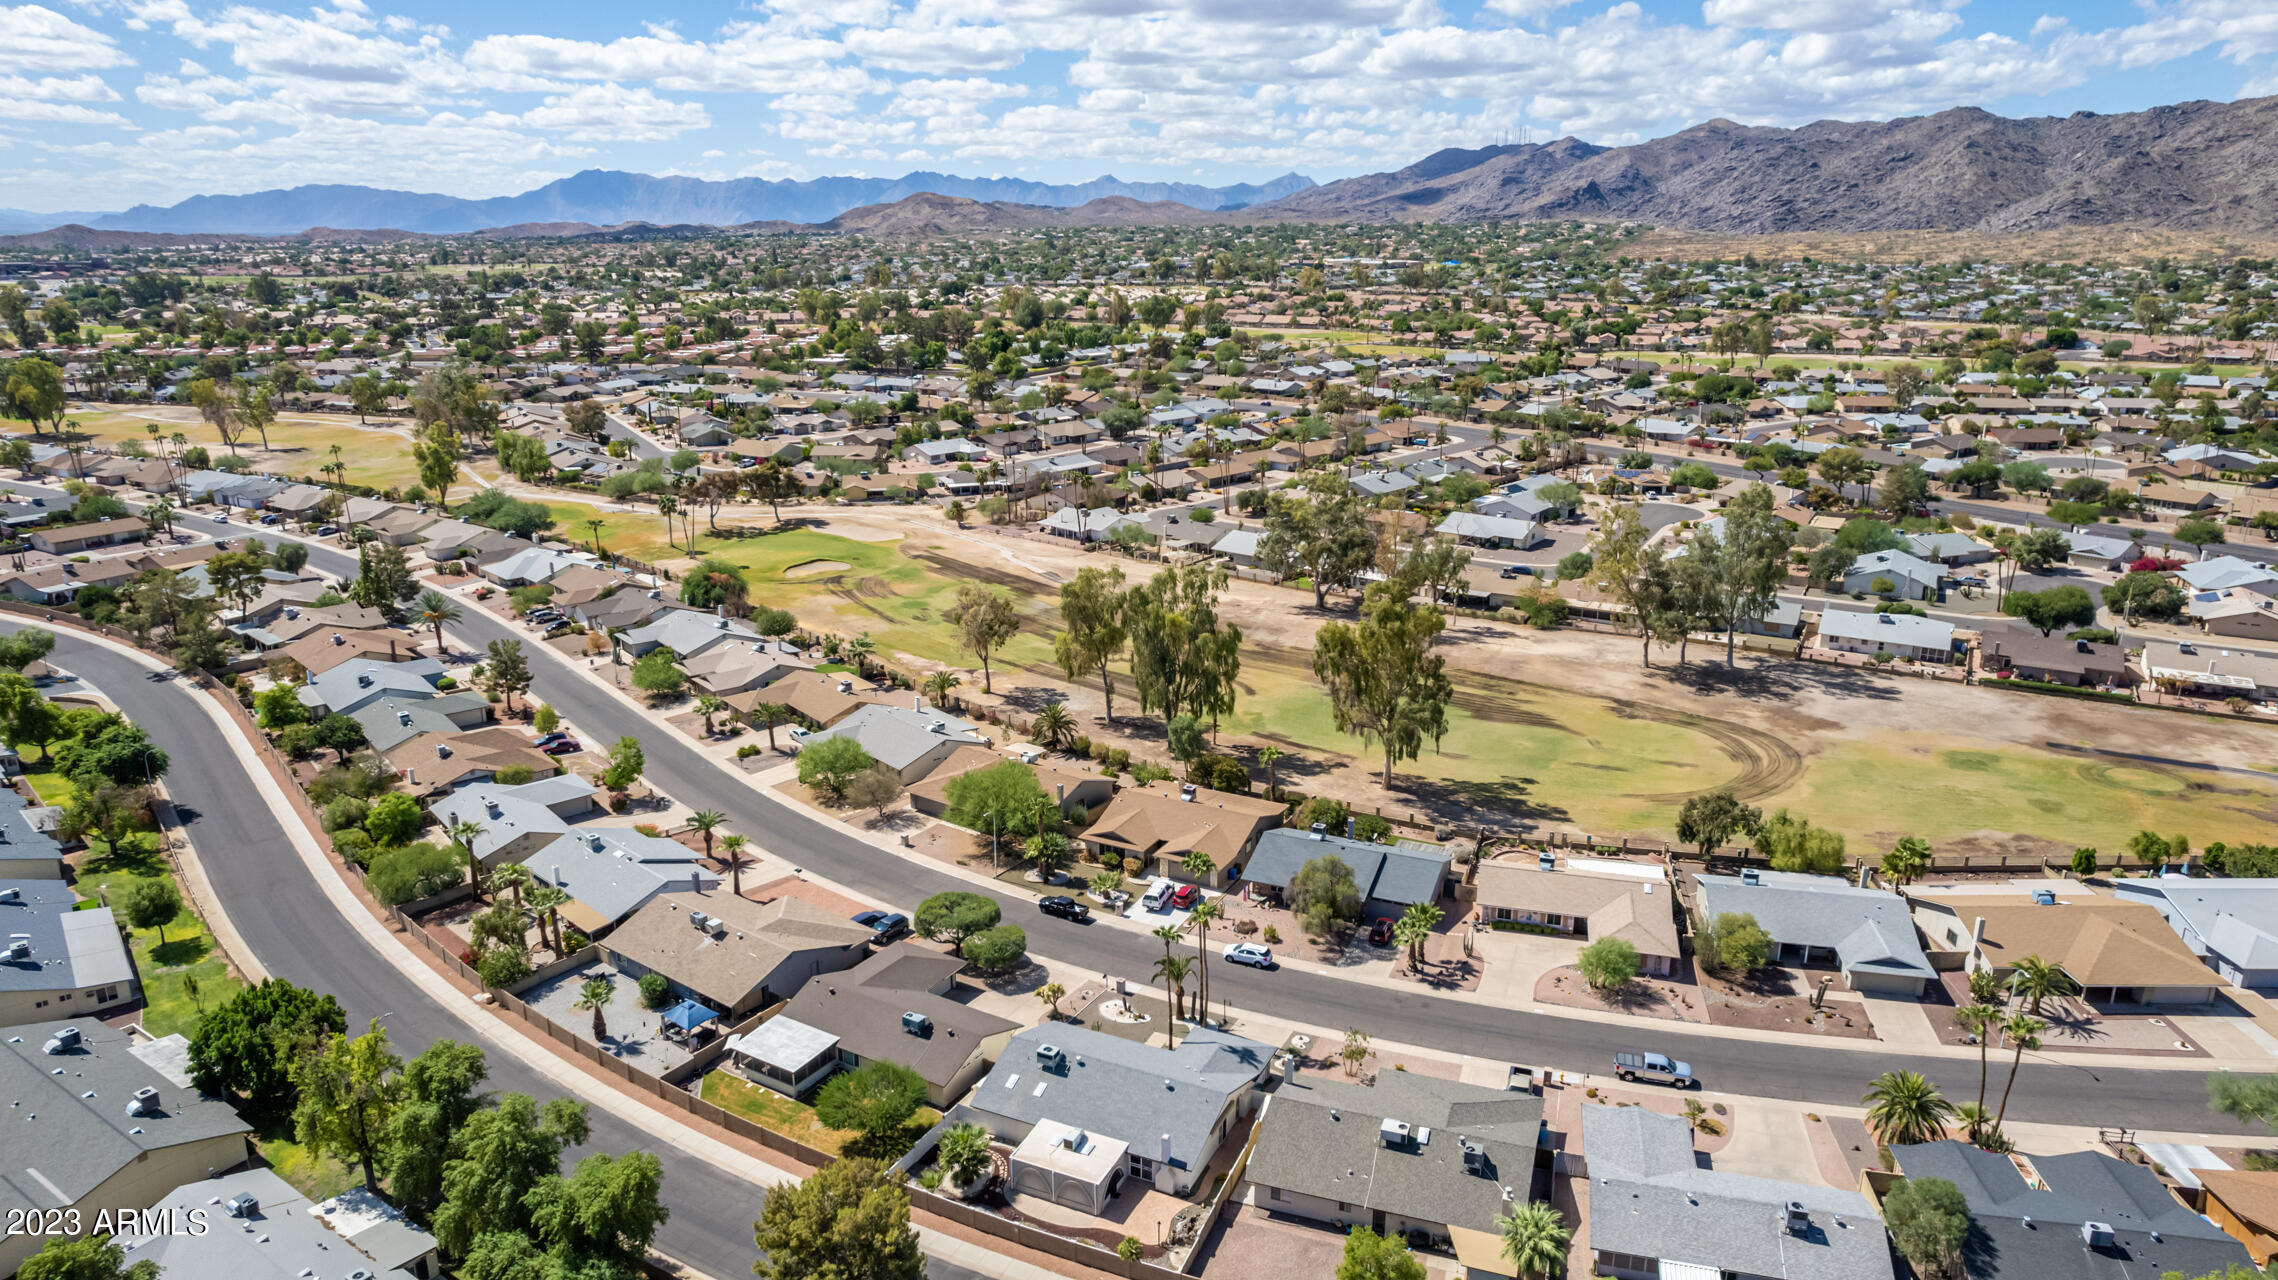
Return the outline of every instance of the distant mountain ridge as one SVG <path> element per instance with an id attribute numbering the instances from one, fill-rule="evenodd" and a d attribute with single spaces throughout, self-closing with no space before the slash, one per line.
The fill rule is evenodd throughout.
<path id="1" fill-rule="evenodd" d="M 918 171 L 898 178 L 825 177 L 806 181 L 747 179 L 722 181 L 590 169 L 517 195 L 478 200 L 350 185 L 310 185 L 238 195 L 195 196 L 170 206 L 138 205 L 124 212 L 68 218 L 97 230 L 198 234 L 295 235 L 310 227 L 398 230 L 429 234 L 455 234 L 520 224 L 586 224 L 599 227 L 636 223 L 729 226 L 758 222 L 823 223 L 857 207 L 891 204 L 920 193 L 977 200 L 1068 209 L 1115 196 L 1145 203 L 1172 203 L 1203 211 L 1229 210 L 1273 200 L 1313 186 L 1311 179 L 1292 173 L 1262 184 L 1210 187 L 1184 183 L 1128 182 L 1107 176 L 1080 184 L 1056 184 L 1011 178 L 972 178 Z"/>
<path id="2" fill-rule="evenodd" d="M 1967 230 L 2008 232 L 2119 224 L 2258 233 L 2278 231 L 2278 97 L 2223 103 L 2196 101 L 2123 114 L 2008 119 L 1971 107 L 1888 121 L 1825 121 L 1794 129 L 1742 126 L 1719 118 L 1640 145 L 1608 148 L 1566 137 L 1549 143 L 1441 151 L 1399 171 L 1365 175 L 1312 187 L 1247 211 L 1249 219 L 1286 221 L 1459 221 L 1596 219 L 1745 234 L 1799 231 Z"/>

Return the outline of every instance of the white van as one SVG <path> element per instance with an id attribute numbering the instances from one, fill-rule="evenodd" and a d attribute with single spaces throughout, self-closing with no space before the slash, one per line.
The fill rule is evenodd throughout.
<path id="1" fill-rule="evenodd" d="M 1151 912 L 1165 909 L 1177 887 L 1176 883 L 1168 878 L 1156 880 L 1141 901 L 1144 909 Z"/>

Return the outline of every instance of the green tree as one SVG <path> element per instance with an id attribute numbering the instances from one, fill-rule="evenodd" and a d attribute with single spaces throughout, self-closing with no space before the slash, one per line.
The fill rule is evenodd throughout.
<path id="1" fill-rule="evenodd" d="M 684 577 L 680 588 L 681 600 L 692 608 L 710 610 L 724 608 L 730 612 L 741 612 L 748 599 L 748 587 L 743 569 L 731 562 L 708 556 Z"/>
<path id="2" fill-rule="evenodd" d="M 381 1150 L 381 1166 L 396 1204 L 423 1220 L 441 1202 L 444 1172 L 454 1135 L 485 1102 L 479 1088 L 487 1077 L 487 1065 L 480 1047 L 448 1040 L 434 1042 L 402 1067 L 397 1100 Z"/>
<path id="3" fill-rule="evenodd" d="M 1808 820 L 1791 816 L 1784 807 L 1764 822 L 1757 836 L 1757 848 L 1769 858 L 1774 870 L 1825 875 L 1839 874 L 1843 863 L 1844 839 L 1840 834 L 1813 826 Z"/>
<path id="4" fill-rule="evenodd" d="M 1329 697 L 1336 729 L 1374 742 L 1382 749 L 1384 786 L 1390 787 L 1393 766 L 1400 760 L 1419 757 L 1427 738 L 1436 743 L 1447 731 L 1447 710 L 1454 697 L 1452 682 L 1445 674 L 1445 658 L 1431 651 L 1434 639 L 1445 626 L 1440 614 L 1393 593 L 1370 591 L 1360 623 L 1329 622 L 1317 631 L 1312 669 Z"/>
<path id="5" fill-rule="evenodd" d="M 1142 710 L 1159 712 L 1167 720 L 1181 713 L 1215 719 L 1233 711 L 1241 660 L 1241 629 L 1220 619 L 1216 605 L 1228 579 L 1224 570 L 1200 562 L 1163 570 L 1146 582 L 1131 587 L 1125 594 L 1124 622 L 1129 638 L 1133 682 Z"/>
<path id="6" fill-rule="evenodd" d="M 1775 513 L 1772 490 L 1758 483 L 1747 488 L 1724 506 L 1722 533 L 1700 530 L 1688 545 L 1686 558 L 1701 557 L 1701 615 L 1727 634 L 1727 667 L 1736 665 L 1737 636 L 1744 625 L 1768 618 L 1787 579 L 1787 561 L 1794 540 L 1791 525 Z"/>
<path id="7" fill-rule="evenodd" d="M 408 794 L 397 792 L 382 797 L 372 805 L 366 820 L 365 829 L 380 847 L 390 847 L 407 843 L 416 835 L 423 820 L 423 814 L 417 801 Z"/>
<path id="8" fill-rule="evenodd" d="M 402 621 L 403 615 L 402 602 L 416 590 L 417 584 L 402 549 L 375 540 L 363 543 L 359 548 L 359 574 L 351 583 L 348 592 L 350 599 L 358 605 L 378 610 L 391 622 Z"/>
<path id="9" fill-rule="evenodd" d="M 2204 558 L 2205 548 L 2209 545 L 2221 544 L 2226 540 L 2223 528 L 2218 522 L 2202 519 L 2185 519 L 2179 522 L 2174 535 L 2177 540 L 2194 548 L 2200 558 Z"/>
<path id="10" fill-rule="evenodd" d="M 414 604 L 413 617 L 418 624 L 429 626 L 433 632 L 438 654 L 447 654 L 442 627 L 461 621 L 462 611 L 450 598 L 439 591 L 431 589 L 421 593 Z"/>
<path id="11" fill-rule="evenodd" d="M 878 763 L 860 743 L 851 738 L 835 736 L 809 740 L 797 757 L 797 772 L 800 782 L 831 803 L 843 802 L 847 788 L 854 778 Z"/>
<path id="12" fill-rule="evenodd" d="M 1883 1200 L 1884 1220 L 1900 1253 L 1925 1280 L 1962 1275 L 1962 1251 L 1973 1225 L 1964 1196 L 1951 1181 L 1933 1178 L 1904 1178 L 1891 1188 Z"/>
<path id="13" fill-rule="evenodd" d="M 513 711 L 515 697 L 526 692 L 531 685 L 532 676 L 521 641 L 514 639 L 498 639 L 490 642 L 486 648 L 484 668 L 485 678 L 490 690 L 499 693 L 508 712 Z"/>
<path id="14" fill-rule="evenodd" d="M 411 452 L 422 485 L 435 493 L 440 506 L 448 512 L 448 492 L 456 482 L 466 451 L 458 431 L 446 422 L 429 422 L 413 441 Z"/>
<path id="15" fill-rule="evenodd" d="M 1899 839 L 1891 850 L 1883 856 L 1880 866 L 1882 873 L 1901 889 L 1928 871 L 1931 849 L 1927 841 L 1917 836 L 1907 836 Z"/>
<path id="16" fill-rule="evenodd" d="M 580 1264 L 577 1274 L 637 1275 L 656 1232 L 670 1216 L 661 1199 L 663 1172 L 660 1160 L 650 1152 L 638 1151 L 618 1156 L 598 1152 L 582 1158 L 567 1177 L 549 1176 L 541 1179 L 526 1196 L 531 1234 L 548 1256 Z"/>
<path id="17" fill-rule="evenodd" d="M 2002 606 L 2004 612 L 2023 620 L 2046 636 L 2059 629 L 2071 630 L 2094 625 L 2097 617 L 2096 603 L 2080 585 L 2064 584 L 2037 591 L 2011 591 L 2006 594 Z"/>
<path id="18" fill-rule="evenodd" d="M 897 1133 L 907 1125 L 927 1099 L 927 1082 L 916 1070 L 891 1060 L 873 1059 L 852 1070 L 840 1072 L 825 1083 L 814 1102 L 816 1118 L 831 1128 L 859 1133 L 873 1145 Z"/>
<path id="19" fill-rule="evenodd" d="M 591 1011 L 594 1039 L 597 1044 L 607 1043 L 607 1031 L 604 1014 L 606 1008 L 615 999 L 615 984 L 611 977 L 603 975 L 587 979 L 580 985 L 578 997 L 571 1008 Z"/>
<path id="20" fill-rule="evenodd" d="M 2101 863 L 2096 848 L 2083 846 L 2075 849 L 2071 855 L 2070 868 L 2075 879 L 2085 879 L 2096 874 Z"/>
<path id="21" fill-rule="evenodd" d="M 1643 664 L 1649 667 L 1653 630 L 1645 621 L 1661 610 L 1668 580 L 1668 570 L 1660 549 L 1648 546 L 1651 536 L 1634 504 L 1619 504 L 1610 508 L 1602 517 L 1589 549 L 1594 561 L 1589 580 L 1610 595 L 1640 622 L 1643 635 Z"/>
<path id="22" fill-rule="evenodd" d="M 218 1095 L 244 1093 L 256 1108 L 289 1111 L 295 1096 L 288 1068 L 298 1053 L 346 1030 L 345 1014 L 335 996 L 313 992 L 276 979 L 267 979 L 200 1016 L 189 1038 L 189 1072 L 201 1091 Z"/>
<path id="23" fill-rule="evenodd" d="M 951 891 L 932 895 L 921 902 L 913 915 L 913 929 L 928 940 L 950 943 L 953 952 L 962 956 L 966 940 L 997 925 L 1001 919 L 1001 909 L 993 899 L 970 892 Z"/>
<path id="24" fill-rule="evenodd" d="M 1343 859 L 1328 853 L 1305 862 L 1289 883 L 1289 905 L 1311 934 L 1323 935 L 1338 927 L 1358 920 L 1363 903 L 1352 868 Z"/>
<path id="25" fill-rule="evenodd" d="M 390 1049 L 386 1031 L 375 1018 L 365 1034 L 352 1039 L 338 1033 L 295 1061 L 289 1074 L 300 1095 L 293 1114 L 295 1139 L 315 1155 L 330 1155 L 357 1161 L 367 1190 L 378 1192 L 375 1162 L 382 1158 L 401 1094 L 401 1061 Z"/>
<path id="26" fill-rule="evenodd" d="M 1559 1273 L 1564 1266 L 1571 1232 L 1554 1206 L 1542 1201 L 1529 1201 L 1515 1206 L 1509 1215 L 1497 1221 L 1503 1258 L 1512 1264 L 1521 1277 L 1547 1277 Z"/>
<path id="27" fill-rule="evenodd" d="M 1636 977 L 1640 966 L 1639 954 L 1633 945 L 1620 938 L 1608 936 L 1599 938 L 1585 946 L 1577 956 L 1576 967 L 1594 990 L 1617 992 L 1628 986 Z"/>
<path id="28" fill-rule="evenodd" d="M 2258 1123 L 2266 1127 L 2278 1127 L 2278 1075 L 2255 1075 L 2227 1072 L 2209 1074 L 2206 1080 L 2210 1110 L 2245 1122 Z"/>
<path id="29" fill-rule="evenodd" d="M 971 963 L 975 970 L 985 974 L 1006 973 L 1020 968 L 1026 961 L 1025 931 L 1017 925 L 1001 924 L 967 938 L 959 953 Z"/>
<path id="30" fill-rule="evenodd" d="M 1702 967 L 1715 972 L 1744 976 L 1753 973 L 1769 962 L 1774 947 L 1770 936 L 1749 913 L 1724 912 L 1719 914 L 1695 935 L 1695 958 Z"/>
<path id="31" fill-rule="evenodd" d="M 1696 847 L 1705 861 L 1717 848 L 1741 833 L 1752 833 L 1761 828 L 1762 809 L 1743 804 L 1729 791 L 1720 791 L 1689 796 L 1680 808 L 1676 832 L 1679 839 Z"/>
<path id="32" fill-rule="evenodd" d="M 1059 605 L 1063 628 L 1054 638 L 1055 655 L 1070 680 L 1096 673 L 1101 682 L 1107 722 L 1113 724 L 1114 679 L 1111 665 L 1123 652 L 1129 639 L 1123 620 L 1125 608 L 1124 575 L 1120 569 L 1085 567 L 1059 589 Z"/>
<path id="33" fill-rule="evenodd" d="M 156 1260 L 146 1259 L 127 1264 L 123 1249 L 108 1236 L 92 1235 L 76 1239 L 58 1236 L 47 1239 L 39 1250 L 24 1260 L 17 1274 L 18 1280 L 159 1280 L 160 1268 Z"/>
<path id="34" fill-rule="evenodd" d="M 1336 1272 L 1336 1280 L 1425 1280 L 1427 1273 L 1423 1263 L 1413 1255 L 1404 1240 L 1396 1235 L 1380 1235 L 1364 1226 L 1357 1226 L 1347 1236 L 1341 1260 Z"/>
<path id="35" fill-rule="evenodd" d="M 1866 1121 L 1878 1144 L 1885 1146 L 1915 1145 L 1940 1139 L 1954 1116 L 1954 1108 L 1925 1075 L 1910 1071 L 1890 1071 L 1874 1078 L 1862 1099 L 1868 1106 Z"/>
<path id="36" fill-rule="evenodd" d="M 759 1219 L 754 1223 L 754 1242 L 761 1255 L 752 1268 L 759 1280 L 924 1280 L 927 1263 L 909 1219 L 909 1196 L 882 1162 L 848 1157 L 823 1168 L 798 1183 L 772 1188 L 764 1199 Z"/>
<path id="37" fill-rule="evenodd" d="M 165 944 L 164 928 L 181 912 L 183 902 L 171 877 L 159 876 L 130 880 L 120 898 L 122 909 L 129 923 L 136 929 L 154 929 L 158 931 L 160 946 Z"/>
<path id="38" fill-rule="evenodd" d="M 19 673 L 31 664 L 45 659 L 51 654 L 56 642 L 55 632 L 36 627 L 24 627 L 0 634 L 0 670 Z"/>
<path id="39" fill-rule="evenodd" d="M 660 647 L 636 659 L 632 666 L 630 677 L 634 687 L 652 695 L 667 696 L 680 693 L 687 686 L 687 677 L 676 664 L 670 651 Z"/>
<path id="40" fill-rule="evenodd" d="M 530 1222 L 530 1195 L 545 1179 L 558 1176 L 561 1152 L 585 1143 L 591 1134 L 586 1104 L 568 1099 L 553 1099 L 541 1106 L 525 1094 L 507 1093 L 494 1106 L 473 1112 L 459 1129 L 442 1176 L 442 1200 L 431 1221 L 431 1230 L 446 1252 L 464 1257 L 477 1237 L 494 1232 L 527 1232 Z"/>
<path id="41" fill-rule="evenodd" d="M 1329 472 L 1311 481 L 1306 494 L 1278 493 L 1270 498 L 1256 557 L 1259 566 L 1280 575 L 1310 577 L 1316 608 L 1324 608 L 1328 590 L 1352 588 L 1375 561 L 1378 542 L 1369 507 L 1343 477 Z"/>
<path id="42" fill-rule="evenodd" d="M 2075 994 L 2079 987 L 2062 968 L 2034 953 L 2016 962 L 2006 984 L 2013 996 L 2027 1001 L 2027 1013 L 2037 1016 L 2044 1000 Z"/>
<path id="43" fill-rule="evenodd" d="M 1043 789 L 1034 770 L 1011 759 L 959 775 L 947 784 L 945 818 L 953 824 L 973 830 L 1024 838 L 1036 833 L 1042 824 L 1058 816 L 1052 796 Z"/>
<path id="44" fill-rule="evenodd" d="M 645 753 L 638 739 L 629 735 L 621 737 L 608 753 L 599 777 L 600 785 L 613 792 L 627 791 L 638 781 L 645 769 Z"/>
<path id="45" fill-rule="evenodd" d="M 2001 1023 L 2000 1031 L 2013 1052 L 2012 1064 L 1993 1123 L 1994 1132 L 1999 1132 L 2006 1113 L 2006 1107 L 2021 1066 L 2022 1054 L 2028 1050 L 2037 1050 L 2041 1043 L 2039 1037 L 2047 1028 L 2047 1024 L 2028 1013 L 2021 1012 L 2012 1014 Z"/>
<path id="46" fill-rule="evenodd" d="M 969 1187 L 988 1171 L 990 1164 L 990 1136 L 988 1130 L 977 1124 L 965 1123 L 953 1125 L 943 1133 L 935 1148 L 936 1163 L 943 1171 L 946 1179 L 952 1186 Z"/>
<path id="47" fill-rule="evenodd" d="M 976 582 L 967 582 L 960 585 L 953 604 L 945 613 L 947 620 L 958 627 L 963 647 L 979 658 L 984 674 L 984 692 L 991 692 L 991 656 L 1018 631 L 1019 617 L 1010 596 Z"/>

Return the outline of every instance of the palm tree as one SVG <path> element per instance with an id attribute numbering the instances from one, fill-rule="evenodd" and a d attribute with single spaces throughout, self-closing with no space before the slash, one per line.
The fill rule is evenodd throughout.
<path id="1" fill-rule="evenodd" d="M 2078 987 L 2062 969 L 2036 955 L 2028 955 L 2017 962 L 2009 979 L 2009 988 L 2013 994 L 2027 1000 L 2027 1014 L 2038 1016 L 2044 998 L 2073 995 Z"/>
<path id="2" fill-rule="evenodd" d="M 1063 703 L 1054 702 L 1048 705 L 1040 711 L 1032 727 L 1033 734 L 1040 743 L 1055 748 L 1062 746 L 1073 736 L 1076 722 Z"/>
<path id="3" fill-rule="evenodd" d="M 658 513 L 666 520 L 668 546 L 676 547 L 674 528 L 674 516 L 678 508 L 676 499 L 670 494 L 659 495 L 657 502 Z"/>
<path id="4" fill-rule="evenodd" d="M 1257 759 L 1268 769 L 1268 800 L 1278 799 L 1278 789 L 1275 772 L 1276 763 L 1286 754 L 1279 748 L 1268 744 L 1257 751 Z"/>
<path id="5" fill-rule="evenodd" d="M 1157 967 L 1157 972 L 1161 973 L 1172 958 L 1172 948 L 1180 940 L 1181 932 L 1177 926 L 1165 925 L 1152 930 L 1153 936 L 1164 944 L 1164 959 Z M 1172 1036 L 1175 1041 L 1175 1027 Z"/>
<path id="6" fill-rule="evenodd" d="M 952 690 L 962 684 L 962 678 L 957 673 L 944 669 L 933 673 L 924 681 L 923 688 L 928 697 L 938 706 L 946 705 Z"/>
<path id="7" fill-rule="evenodd" d="M 1886 1072 L 1873 1080 L 1862 1100 L 1869 1104 L 1866 1120 L 1880 1146 L 1910 1145 L 1933 1141 L 1943 1135 L 1955 1111 L 1925 1075 L 1910 1071 Z"/>
<path id="8" fill-rule="evenodd" d="M 601 531 L 605 523 L 603 519 L 597 517 L 587 519 L 585 523 L 591 533 L 595 554 L 598 558 L 603 556 L 601 537 Z"/>
<path id="9" fill-rule="evenodd" d="M 1498 1221 L 1502 1242 L 1502 1253 L 1522 1277 L 1551 1276 L 1564 1268 L 1571 1233 L 1558 1210 L 1547 1202 L 1530 1201 L 1514 1207 L 1510 1215 Z"/>
<path id="10" fill-rule="evenodd" d="M 876 644 L 866 631 L 845 643 L 844 651 L 852 661 L 857 675 L 866 678 L 869 661 L 876 651 Z"/>
<path id="11" fill-rule="evenodd" d="M 770 753 L 778 750 L 775 729 L 790 720 L 791 714 L 787 708 L 777 703 L 762 702 L 756 705 L 747 718 L 756 720 L 768 733 Z"/>
<path id="12" fill-rule="evenodd" d="M 1964 1103 L 1955 1108 L 1954 1122 L 1963 1129 L 1972 1143 L 1981 1143 L 1990 1139 L 1993 1128 L 1992 1117 L 1979 1103 Z"/>
<path id="13" fill-rule="evenodd" d="M 1207 853 L 1197 849 L 1189 851 L 1181 860 L 1181 867 L 1198 885 L 1216 870 L 1216 864 Z"/>
<path id="14" fill-rule="evenodd" d="M 1409 905 L 1395 926 L 1394 937 L 1407 949 L 1411 971 L 1419 970 L 1423 960 L 1423 948 L 1432 931 L 1444 917 L 1444 912 L 1435 903 L 1417 902 Z"/>
<path id="15" fill-rule="evenodd" d="M 2022 1053 L 2030 1049 L 2037 1050 L 2042 1045 L 2038 1036 L 2047 1029 L 2048 1024 L 2028 1014 L 2013 1015 L 2002 1023 L 2001 1030 L 2013 1049 L 2012 1067 L 1993 1124 L 1994 1132 L 1999 1132 L 2008 1100 L 2021 1064 Z"/>
<path id="16" fill-rule="evenodd" d="M 536 882 L 534 875 L 525 864 L 507 863 L 493 872 L 491 878 L 491 887 L 494 894 L 502 887 L 511 893 L 514 909 L 517 915 L 523 914 L 525 891 Z"/>
<path id="17" fill-rule="evenodd" d="M 731 890 L 734 895 L 740 897 L 740 870 L 743 859 L 743 852 L 748 842 L 747 838 L 739 834 L 731 833 L 721 837 L 720 845 L 723 857 L 730 870 L 731 876 Z"/>
<path id="18" fill-rule="evenodd" d="M 714 735 L 713 717 L 727 709 L 727 704 L 717 696 L 707 693 L 700 694 L 696 700 L 695 710 L 702 716 L 705 736 L 708 738 Z"/>
<path id="19" fill-rule="evenodd" d="M 439 591 L 430 589 L 421 594 L 415 602 L 415 617 L 418 623 L 432 628 L 439 654 L 447 654 L 443 633 L 444 625 L 461 621 L 462 611 L 452 600 Z"/>
<path id="20" fill-rule="evenodd" d="M 536 882 L 527 890 L 526 899 L 527 908 L 536 918 L 542 942 L 551 949 L 557 959 L 566 953 L 562 942 L 558 915 L 559 909 L 571 900 L 567 892 L 559 887 L 541 880 Z"/>
<path id="21" fill-rule="evenodd" d="M 2002 1020 L 2002 1011 L 1998 1006 L 1983 1002 L 1969 1004 L 1956 1010 L 1954 1017 L 1956 1025 L 1977 1036 L 1981 1052 L 1980 1088 L 1975 1106 L 1982 1112 L 1987 1089 L 1989 1047 L 1993 1031 Z"/>
<path id="22" fill-rule="evenodd" d="M 1196 934 L 1197 995 L 1198 999 L 1197 1022 L 1206 1021 L 1210 1002 L 1208 969 L 1209 931 L 1211 923 L 1221 917 L 1223 909 L 1219 901 L 1206 899 L 1197 902 L 1189 913 L 1189 922 Z"/>
<path id="23" fill-rule="evenodd" d="M 725 815 L 719 811 L 709 810 L 701 810 L 692 813 L 687 822 L 688 829 L 699 833 L 703 840 L 706 858 L 710 857 L 713 849 L 714 833 L 725 821 Z"/>
<path id="24" fill-rule="evenodd" d="M 1167 955 L 1164 959 L 1157 962 L 1155 973 L 1171 991 L 1172 997 L 1173 1024 L 1166 1030 L 1171 1039 L 1175 1041 L 1175 1020 L 1186 1019 L 1185 984 L 1192 971 L 1191 963 L 1183 956 Z"/>
<path id="25" fill-rule="evenodd" d="M 447 836 L 463 850 L 468 862 L 470 885 L 479 896 L 481 889 L 481 870 L 474 846 L 487 829 L 481 824 L 469 818 L 450 824 L 447 828 Z"/>
<path id="26" fill-rule="evenodd" d="M 607 1035 L 603 1009 L 613 1001 L 615 988 L 611 979 L 605 976 L 590 978 L 581 986 L 578 999 L 573 1005 L 573 1009 L 588 1009 L 592 1010 L 594 1038 L 597 1043 L 605 1042 Z"/>

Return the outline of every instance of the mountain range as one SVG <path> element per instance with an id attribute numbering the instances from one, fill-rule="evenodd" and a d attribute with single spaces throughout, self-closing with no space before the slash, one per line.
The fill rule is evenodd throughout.
<path id="1" fill-rule="evenodd" d="M 891 204 L 922 194 L 1067 209 L 1108 197 L 1209 211 L 1238 209 L 1311 187 L 1311 179 L 1292 173 L 1266 183 L 1211 187 L 1183 183 L 1127 182 L 1109 176 L 1078 184 L 1053 184 L 1010 178 L 972 178 L 917 171 L 898 178 L 828 177 L 805 181 L 746 179 L 719 181 L 591 169 L 517 195 L 480 200 L 350 185 L 310 185 L 238 195 L 195 196 L 170 206 L 138 205 L 121 213 L 50 215 L 39 228 L 72 221 L 99 230 L 194 234 L 294 235 L 312 227 L 388 229 L 430 234 L 463 233 L 524 223 L 579 223 L 602 227 L 635 222 L 729 226 L 758 222 L 823 223 L 857 207 Z M 17 223 L 8 211 L 0 211 L 0 223 Z"/>

